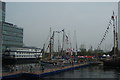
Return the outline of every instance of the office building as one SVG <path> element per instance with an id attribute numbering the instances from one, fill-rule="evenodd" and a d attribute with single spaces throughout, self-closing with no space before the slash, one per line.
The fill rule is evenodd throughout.
<path id="1" fill-rule="evenodd" d="M 0 49 L 2 52 L 3 54 L 4 52 L 6 49 L 6 48 L 15 47 L 22 47 L 23 45 L 23 28 L 20 28 L 13 24 L 5 21 L 5 19 L 6 15 L 5 17 L 6 11 L 6 3 L 5 2 L 1 2 L 0 0 L 0 26 L 1 24 L 0 29 L 0 40 L 1 38 L 0 42 L 1 46 Z"/>
<path id="2" fill-rule="evenodd" d="M 5 21 L 5 15 L 6 11 L 5 13 L 6 7 L 6 3 L 5 2 L 1 2 L 0 0 L 0 21 L 6 22 Z"/>
<path id="3" fill-rule="evenodd" d="M 118 2 L 118 48 L 120 52 L 120 2 Z"/>
<path id="4" fill-rule="evenodd" d="M 2 62 L 1 63 L 2 60 L 2 29 L 1 31 L 2 27 L 2 2 L 0 0 L 0 65 Z M 0 72 L 2 72 L 2 66 L 0 66 Z"/>
<path id="5" fill-rule="evenodd" d="M 12 23 L 3 22 L 2 35 L 2 39 L 3 41 L 2 46 L 3 52 L 4 52 L 6 48 L 15 47 L 22 47 L 23 45 L 23 28 L 19 28 L 15 25 L 11 24 Z"/>

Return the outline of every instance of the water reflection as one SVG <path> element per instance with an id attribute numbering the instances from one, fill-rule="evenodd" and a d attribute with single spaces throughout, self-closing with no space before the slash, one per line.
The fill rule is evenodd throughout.
<path id="1" fill-rule="evenodd" d="M 120 80 L 120 76 L 119 72 L 120 74 L 120 69 L 119 68 L 115 69 L 117 68 L 112 69 L 108 69 L 110 70 L 104 68 L 103 66 L 91 66 L 87 67 L 76 69 L 72 71 L 68 71 L 61 73 L 49 76 L 45 77 L 48 78 L 117 78 L 115 79 Z"/>

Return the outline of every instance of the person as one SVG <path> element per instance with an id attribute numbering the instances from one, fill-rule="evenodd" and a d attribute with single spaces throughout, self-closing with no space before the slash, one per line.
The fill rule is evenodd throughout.
<path id="1" fill-rule="evenodd" d="M 61 66 L 64 67 L 64 63 L 62 62 Z"/>
<path id="2" fill-rule="evenodd" d="M 30 64 L 30 72 L 32 72 L 32 66 Z"/>
<path id="3" fill-rule="evenodd" d="M 41 64 L 41 69 L 43 73 L 44 71 L 44 66 L 45 65 Z"/>
<path id="4" fill-rule="evenodd" d="M 73 67 L 73 60 L 71 64 L 72 64 Z"/>
<path id="5" fill-rule="evenodd" d="M 18 66 L 16 66 L 16 71 L 18 71 Z"/>
<path id="6" fill-rule="evenodd" d="M 42 72 L 44 72 L 44 66 L 40 66 L 42 67 Z"/>
<path id="7" fill-rule="evenodd" d="M 80 61 L 77 62 L 80 64 Z"/>

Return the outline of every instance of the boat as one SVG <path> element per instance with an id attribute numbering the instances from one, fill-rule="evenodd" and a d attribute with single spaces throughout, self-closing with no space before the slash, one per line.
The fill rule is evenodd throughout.
<path id="1" fill-rule="evenodd" d="M 37 62 L 37 60 L 39 60 L 42 56 L 41 49 L 40 48 L 28 47 L 23 47 L 21 48 L 10 48 L 6 49 L 3 55 L 2 54 L 2 58 L 3 64 L 8 64 L 21 63 L 28 63 Z"/>
<path id="2" fill-rule="evenodd" d="M 65 45 L 65 40 L 68 45 L 68 37 L 65 33 L 65 30 L 64 29 L 59 31 L 52 31 L 50 27 L 50 34 L 48 35 L 51 35 L 47 38 L 49 39 L 49 43 L 47 44 L 47 48 L 45 51 L 45 43 L 43 46 L 43 57 L 45 57 L 38 62 L 41 64 L 50 64 L 57 65 L 57 64 L 65 62 L 64 58 L 66 55 L 66 49 L 64 49 Z M 55 34 L 58 34 L 58 52 L 55 52 L 54 47 L 54 39 L 55 41 L 54 37 L 55 39 Z M 62 35 L 63 37 L 61 41 L 62 41 L 62 47 L 60 44 L 60 36 L 59 38 L 60 33 L 64 34 Z M 45 56 L 46 55 L 48 56 Z"/>
<path id="3" fill-rule="evenodd" d="M 118 32 L 117 28 L 118 30 L 117 23 L 117 16 L 114 15 L 114 10 L 113 12 L 113 16 L 112 14 L 111 18 L 113 21 L 113 26 L 114 40 L 114 45 L 112 51 L 109 53 L 113 53 L 112 54 L 111 58 L 107 58 L 103 60 L 103 65 L 105 66 L 116 67 L 120 67 L 120 55 L 117 53 L 119 53 L 118 46 L 118 34 L 117 30 Z M 116 22 L 115 23 L 115 21 L 116 21 Z"/>
<path id="4" fill-rule="evenodd" d="M 109 59 L 105 60 L 103 65 L 105 66 L 114 67 L 120 67 L 120 58 L 117 58 L 113 59 Z"/>

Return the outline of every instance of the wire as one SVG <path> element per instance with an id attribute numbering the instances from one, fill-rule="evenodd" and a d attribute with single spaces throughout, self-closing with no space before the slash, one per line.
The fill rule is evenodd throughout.
<path id="1" fill-rule="evenodd" d="M 103 37 L 98 45 L 97 49 L 99 49 L 101 45 L 105 39 L 109 29 L 110 29 L 111 24 L 112 26 L 111 20 L 110 20 L 107 28 L 103 36 Z"/>

